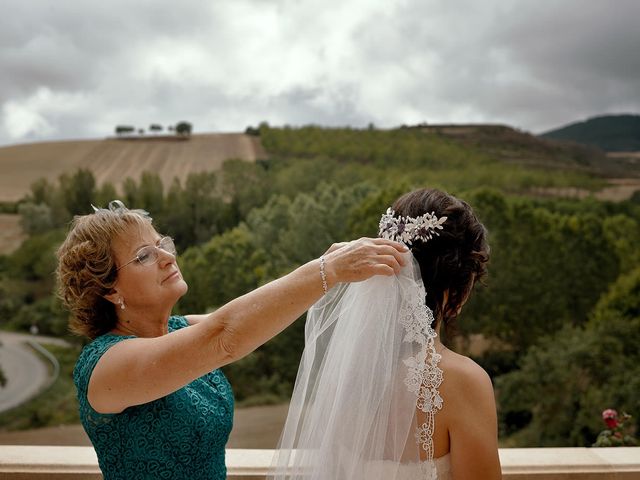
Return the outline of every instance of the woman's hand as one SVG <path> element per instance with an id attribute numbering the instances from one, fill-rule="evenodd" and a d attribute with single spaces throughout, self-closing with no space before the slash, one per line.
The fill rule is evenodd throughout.
<path id="1" fill-rule="evenodd" d="M 361 238 L 354 241 L 333 244 L 325 254 L 327 282 L 329 289 L 337 283 L 361 281 L 375 275 L 393 275 L 398 273 L 406 263 L 408 249 L 404 244 L 381 238 Z"/>

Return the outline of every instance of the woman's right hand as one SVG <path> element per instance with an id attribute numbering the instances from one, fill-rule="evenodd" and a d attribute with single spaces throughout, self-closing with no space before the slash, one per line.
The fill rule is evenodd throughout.
<path id="1" fill-rule="evenodd" d="M 368 238 L 364 237 L 350 242 L 333 244 L 324 255 L 326 267 L 327 282 L 329 289 L 337 283 L 363 281 L 375 275 L 393 275 L 398 273 L 406 263 L 408 249 L 404 244 L 381 238 Z"/>

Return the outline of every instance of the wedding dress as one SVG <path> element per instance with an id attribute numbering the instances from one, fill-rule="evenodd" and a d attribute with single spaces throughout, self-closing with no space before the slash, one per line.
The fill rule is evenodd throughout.
<path id="1" fill-rule="evenodd" d="M 434 347 L 433 313 L 425 304 L 425 292 L 418 265 L 411 253 L 407 253 L 407 263 L 400 274 L 388 277 L 377 276 L 363 282 L 337 285 L 309 310 L 305 331 L 305 348 L 298 373 L 286 423 L 274 459 L 270 479 L 285 480 L 450 480 L 449 454 L 437 459 L 433 457 L 434 416 L 444 403 L 437 389 L 442 381 L 442 372 L 438 365 L 440 358 Z"/>

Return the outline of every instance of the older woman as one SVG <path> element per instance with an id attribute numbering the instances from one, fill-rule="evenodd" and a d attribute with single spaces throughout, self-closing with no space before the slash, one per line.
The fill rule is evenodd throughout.
<path id="1" fill-rule="evenodd" d="M 233 399 L 230 386 L 219 368 L 243 357 L 287 327 L 336 283 L 361 281 L 377 274 L 392 275 L 399 272 L 405 261 L 400 253 L 406 250 L 400 243 L 382 239 L 363 239 L 333 246 L 320 258 L 303 265 L 287 275 L 239 298 L 211 313 L 201 315 L 171 316 L 172 307 L 188 290 L 176 261 L 176 250 L 171 238 L 158 234 L 145 211 L 127 209 L 121 202 L 116 201 L 92 214 L 75 218 L 71 230 L 59 250 L 58 280 L 61 297 L 72 314 L 71 329 L 92 339 L 79 356 L 74 373 L 83 425 L 94 446 L 105 479 L 171 478 L 176 479 L 225 479 L 224 448 L 232 425 Z"/>

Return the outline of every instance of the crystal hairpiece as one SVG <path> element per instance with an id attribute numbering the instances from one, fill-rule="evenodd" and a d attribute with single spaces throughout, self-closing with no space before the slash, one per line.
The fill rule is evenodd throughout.
<path id="1" fill-rule="evenodd" d="M 118 200 L 109 201 L 108 208 L 99 208 L 94 206 L 93 204 L 91 205 L 95 213 L 108 212 L 119 214 L 123 214 L 127 212 L 135 213 L 140 215 L 151 220 L 151 218 L 148 212 L 144 210 L 140 209 L 136 209 L 130 210 L 124 205 L 122 201 Z"/>
<path id="2" fill-rule="evenodd" d="M 386 212 L 381 218 L 379 225 L 379 237 L 387 239 L 402 242 L 410 246 L 414 241 L 419 240 L 426 242 L 435 236 L 440 235 L 438 231 L 443 229 L 442 224 L 447 220 L 446 216 L 438 218 L 433 212 L 424 214 L 415 218 L 411 217 L 395 216 L 395 211 L 388 207 Z"/>

